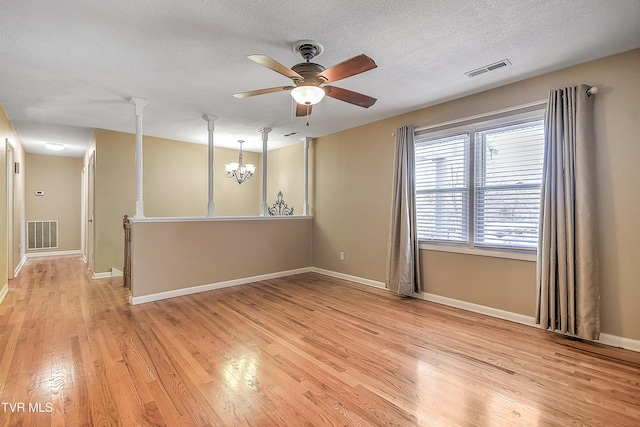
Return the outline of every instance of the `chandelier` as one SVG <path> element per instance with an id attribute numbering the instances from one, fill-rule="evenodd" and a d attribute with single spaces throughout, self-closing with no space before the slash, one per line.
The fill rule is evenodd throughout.
<path id="1" fill-rule="evenodd" d="M 242 140 L 238 140 L 240 147 L 239 159 L 237 163 L 228 163 L 225 165 L 226 169 L 226 174 L 227 178 L 231 178 L 240 184 L 246 180 L 252 178 L 256 169 L 255 165 L 251 164 L 244 164 L 243 159 L 242 143 L 245 142 Z"/>

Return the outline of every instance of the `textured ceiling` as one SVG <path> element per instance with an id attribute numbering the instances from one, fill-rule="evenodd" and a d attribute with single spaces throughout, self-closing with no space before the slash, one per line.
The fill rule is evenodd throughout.
<path id="1" fill-rule="evenodd" d="M 27 151 L 40 154 L 45 141 L 63 142 L 68 147 L 61 155 L 80 156 L 94 127 L 135 133 L 134 106 L 127 101 L 131 96 L 150 100 L 144 111 L 144 134 L 206 144 L 207 134 L 203 113 L 217 115 L 215 145 L 237 147 L 236 140 L 246 139 L 245 150 L 261 150 L 260 127 L 272 127 L 269 147 L 274 148 L 308 137 L 321 136 L 586 61 L 640 47 L 640 0 L 523 0 L 515 1 L 475 0 L 326 1 L 306 2 L 287 0 L 255 1 L 223 0 L 22 0 L 5 2 L 0 7 L 0 98 Z M 318 40 L 325 50 L 315 61 L 327 67 L 362 53 L 374 58 L 379 68 L 338 82 L 336 86 L 370 95 L 379 100 L 368 110 L 329 98 L 315 106 L 307 128 L 305 118 L 293 118 L 293 104 L 289 92 L 268 94 L 245 99 L 232 98 L 232 93 L 290 84 L 290 80 L 245 58 L 247 54 L 265 54 L 290 67 L 302 61 L 291 46 L 301 39 Z M 464 72 L 507 58 L 513 65 L 470 79 Z"/>

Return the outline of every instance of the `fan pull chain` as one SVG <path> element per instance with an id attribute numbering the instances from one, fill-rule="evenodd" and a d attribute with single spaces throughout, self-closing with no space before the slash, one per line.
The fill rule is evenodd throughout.
<path id="1" fill-rule="evenodd" d="M 310 104 L 307 104 L 306 107 L 306 125 L 308 128 L 309 124 L 309 116 Z"/>

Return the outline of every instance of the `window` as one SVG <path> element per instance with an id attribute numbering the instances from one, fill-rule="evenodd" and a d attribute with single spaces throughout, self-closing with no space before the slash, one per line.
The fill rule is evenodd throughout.
<path id="1" fill-rule="evenodd" d="M 478 247 L 506 249 L 535 250 L 537 245 L 539 208 L 544 144 L 544 127 L 540 112 L 533 115 L 516 116 L 469 124 L 462 127 L 415 132 L 416 198 L 419 240 L 435 243 L 447 243 Z"/>
<path id="2" fill-rule="evenodd" d="M 469 137 L 467 133 L 433 139 L 429 139 L 416 143 L 415 150 L 416 176 L 416 205 L 418 220 L 418 240 L 437 240 L 468 243 L 469 163 Z"/>

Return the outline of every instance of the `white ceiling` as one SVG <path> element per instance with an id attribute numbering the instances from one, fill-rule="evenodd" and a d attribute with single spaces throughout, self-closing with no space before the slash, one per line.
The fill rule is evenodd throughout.
<path id="1" fill-rule="evenodd" d="M 208 141 L 203 113 L 217 115 L 215 139 L 217 145 L 237 148 L 236 139 L 246 140 L 245 150 L 261 151 L 260 127 L 271 127 L 270 149 L 309 137 L 325 135 L 593 59 L 640 47 L 640 1 L 636 0 L 475 0 L 406 0 L 302 1 L 284 0 L 256 1 L 236 0 L 23 0 L 3 2 L 0 8 L 0 98 L 28 153 L 42 153 L 45 141 L 64 143 L 68 148 L 59 154 L 80 157 L 94 127 L 135 133 L 134 106 L 127 101 L 131 96 L 150 100 L 144 111 L 144 134 L 199 143 Z M 377 69 L 337 82 L 336 86 L 373 96 L 379 101 L 367 110 L 328 97 L 315 107 L 307 128 L 305 118 L 293 118 L 293 103 L 288 92 L 268 94 L 245 99 L 232 98 L 232 93 L 290 84 L 290 80 L 245 58 L 247 54 L 265 54 L 289 67 L 302 61 L 291 46 L 301 39 L 313 39 L 323 44 L 324 52 L 313 61 L 328 67 L 362 53 L 376 60 Z M 463 73 L 507 58 L 513 65 L 470 79 Z M 289 132 L 299 132 L 296 136 L 285 137 Z"/>

